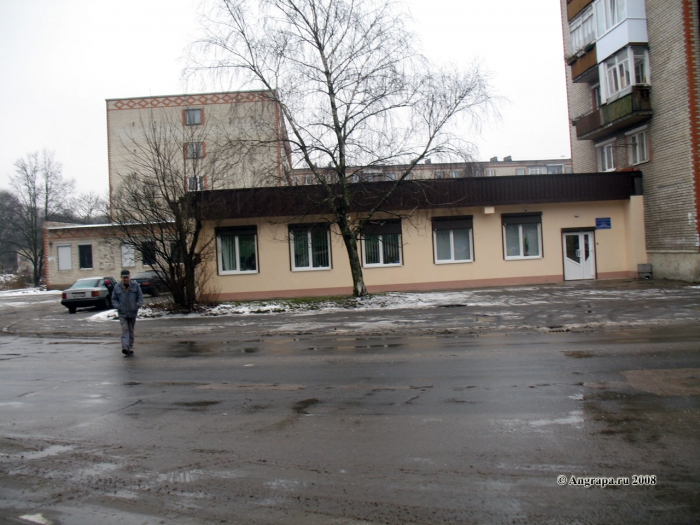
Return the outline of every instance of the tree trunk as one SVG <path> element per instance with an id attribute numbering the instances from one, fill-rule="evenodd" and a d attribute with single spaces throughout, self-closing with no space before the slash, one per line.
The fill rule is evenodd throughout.
<path id="1" fill-rule="evenodd" d="M 349 259 L 350 267 L 353 280 L 353 295 L 356 297 L 363 297 L 368 295 L 364 280 L 361 262 L 357 246 L 357 241 L 346 221 L 341 221 L 339 225 L 346 248 Z"/>

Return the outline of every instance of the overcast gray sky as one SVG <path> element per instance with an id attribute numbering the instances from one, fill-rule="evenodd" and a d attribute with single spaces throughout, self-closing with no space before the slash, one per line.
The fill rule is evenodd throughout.
<path id="1" fill-rule="evenodd" d="M 0 0 L 0 90 L 3 118 L 0 135 L 0 188 L 6 189 L 16 159 L 32 151 L 53 150 L 63 166 L 64 177 L 76 179 L 78 192 L 106 192 L 108 184 L 105 99 L 178 94 L 188 92 L 219 91 L 221 86 L 185 86 L 181 79 L 186 46 L 198 36 L 197 10 L 200 0 Z M 561 23 L 558 0 L 407 0 L 424 51 L 432 60 L 468 65 L 476 60 L 489 71 L 495 93 L 509 100 L 501 106 L 501 120 L 487 123 L 478 138 L 465 131 L 465 137 L 479 145 L 479 160 L 512 155 L 515 160 L 570 157 Z"/>

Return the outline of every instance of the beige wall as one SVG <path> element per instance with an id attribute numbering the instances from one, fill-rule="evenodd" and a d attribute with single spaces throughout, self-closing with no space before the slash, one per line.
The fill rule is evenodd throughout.
<path id="1" fill-rule="evenodd" d="M 182 159 L 183 179 L 192 168 L 184 157 L 184 142 L 205 142 L 206 155 L 197 169 L 206 173 L 226 173 L 226 178 L 207 182 L 207 189 L 235 188 L 277 184 L 282 166 L 286 165 L 285 154 L 276 139 L 283 131 L 277 105 L 267 99 L 263 92 L 235 92 L 194 95 L 107 100 L 108 151 L 109 159 L 110 191 L 113 192 L 125 176 L 134 170 L 134 154 L 138 149 L 137 145 L 145 145 L 146 130 L 155 121 L 160 129 L 166 129 L 173 143 L 174 150 Z M 204 124 L 187 126 L 183 125 L 183 113 L 184 109 L 203 109 Z M 206 162 L 218 162 L 215 168 L 207 169 Z M 265 145 L 260 145 L 261 140 L 269 142 Z"/>
<path id="2" fill-rule="evenodd" d="M 524 206 L 497 206 L 492 214 L 484 213 L 484 208 L 420 211 L 402 221 L 403 265 L 398 267 L 364 268 L 364 278 L 369 291 L 456 289 L 477 286 L 554 282 L 563 281 L 562 228 L 594 228 L 598 217 L 610 217 L 613 229 L 595 231 L 598 279 L 636 277 L 637 264 L 648 262 L 644 251 L 643 202 L 641 197 L 633 197 L 630 201 L 528 205 L 527 212 L 542 212 L 543 258 L 527 260 L 504 260 L 501 214 L 524 212 Z M 249 221 L 237 220 L 226 221 L 222 226 L 257 224 L 259 273 L 243 275 L 217 275 L 214 270 L 209 291 L 211 299 L 226 300 L 340 294 L 351 294 L 352 283 L 346 251 L 337 230 L 331 236 L 332 270 L 292 272 L 286 222 L 258 219 Z M 445 215 L 473 215 L 474 263 L 434 264 L 431 217 Z M 208 224 L 208 231 L 212 232 L 213 224 Z"/>
<path id="3" fill-rule="evenodd" d="M 122 269 L 121 246 L 119 242 L 112 239 L 115 230 L 108 226 L 93 226 L 89 227 L 81 226 L 48 227 L 45 236 L 45 272 L 48 289 L 66 289 L 79 278 L 110 276 L 117 278 Z M 93 268 L 79 268 L 79 246 L 84 244 L 92 245 Z M 58 270 L 58 246 L 70 246 L 71 252 L 71 270 Z M 151 266 L 142 266 L 140 254 L 136 252 L 134 265 L 125 267 L 133 273 L 150 270 Z"/>

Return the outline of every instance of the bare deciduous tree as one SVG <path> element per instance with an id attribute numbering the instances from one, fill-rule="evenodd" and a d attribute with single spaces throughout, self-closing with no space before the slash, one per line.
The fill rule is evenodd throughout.
<path id="1" fill-rule="evenodd" d="M 365 227 L 421 161 L 430 157 L 440 158 L 469 157 L 470 144 L 454 134 L 456 118 L 464 117 L 468 124 L 475 124 L 491 106 L 491 98 L 485 77 L 477 66 L 465 71 L 436 68 L 417 52 L 414 37 L 405 27 L 406 16 L 392 0 L 261 0 L 255 4 L 245 0 L 212 0 L 209 12 L 203 16 L 204 37 L 193 45 L 191 73 L 233 74 L 268 90 L 280 106 L 289 129 L 289 142 L 294 163 L 312 171 L 316 183 L 325 189 L 324 203 L 332 210 L 332 220 L 340 230 L 349 257 L 355 296 L 367 295 L 357 244 Z M 389 164 L 404 166 L 394 182 L 371 210 L 356 214 L 349 184 L 362 184 L 361 172 L 370 167 Z"/>
<path id="2" fill-rule="evenodd" d="M 150 119 L 141 122 L 138 136 L 121 137 L 131 153 L 125 164 L 128 173 L 120 174 L 122 178 L 112 197 L 111 206 L 112 219 L 118 228 L 118 241 L 133 247 L 135 252 L 142 254 L 144 264 L 149 264 L 161 273 L 176 305 L 185 310 L 191 310 L 196 303 L 198 268 L 209 252 L 213 237 L 203 238 L 201 220 L 198 214 L 201 207 L 192 207 L 191 201 L 198 198 L 205 182 L 208 187 L 216 187 L 219 174 L 226 172 L 226 161 L 214 152 L 203 155 L 201 151 L 188 150 L 188 144 L 201 144 L 206 133 L 204 125 L 186 130 L 180 122 Z"/>
<path id="3" fill-rule="evenodd" d="M 71 201 L 71 206 L 74 217 L 74 220 L 86 224 L 99 224 L 109 222 L 109 205 L 107 199 L 95 192 L 88 192 L 80 194 Z"/>
<path id="4" fill-rule="evenodd" d="M 21 205 L 11 213 L 11 224 L 17 237 L 9 244 L 15 252 L 29 261 L 33 269 L 33 282 L 35 286 L 39 284 L 43 275 L 44 259 L 43 224 L 65 214 L 65 208 L 73 190 L 74 180 L 63 180 L 61 164 L 56 160 L 54 153 L 44 150 L 41 154 L 37 152 L 28 154 L 15 162 L 15 174 L 10 177 L 10 183 L 16 197 Z"/>

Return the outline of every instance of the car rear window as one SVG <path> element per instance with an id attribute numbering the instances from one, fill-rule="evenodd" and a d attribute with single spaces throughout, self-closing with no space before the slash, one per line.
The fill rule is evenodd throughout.
<path id="1" fill-rule="evenodd" d="M 155 277 L 155 273 L 146 272 L 144 273 L 139 273 L 132 276 L 132 279 L 151 279 Z"/>
<path id="2" fill-rule="evenodd" d="M 75 282 L 69 289 L 86 288 L 95 288 L 101 286 L 102 279 L 82 279 Z"/>

